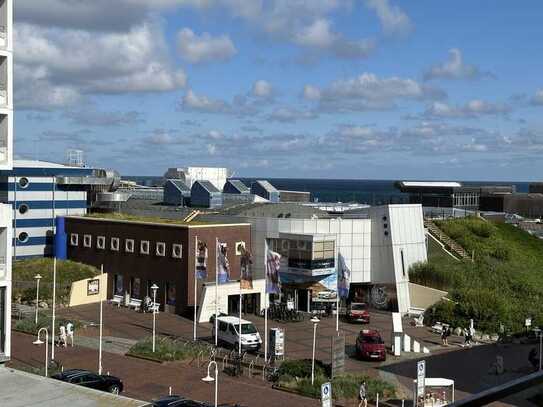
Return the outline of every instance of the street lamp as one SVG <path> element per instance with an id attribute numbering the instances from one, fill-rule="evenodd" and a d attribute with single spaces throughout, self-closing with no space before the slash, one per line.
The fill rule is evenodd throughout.
<path id="1" fill-rule="evenodd" d="M 48 335 L 48 331 L 47 328 L 43 327 L 38 330 L 37 339 L 32 343 L 35 345 L 40 345 L 44 343 L 41 339 L 40 341 L 40 335 L 42 331 L 45 331 L 45 345 L 46 343 L 45 352 L 45 375 L 47 378 L 48 374 L 48 345 L 49 339 Z"/>
<path id="2" fill-rule="evenodd" d="M 153 354 L 155 351 L 155 342 L 156 322 L 156 294 L 158 287 L 155 283 L 151 287 L 151 289 L 153 293 L 153 330 L 152 349 Z"/>
<path id="3" fill-rule="evenodd" d="M 316 337 L 316 332 L 317 326 L 320 321 L 315 315 L 310 321 L 313 323 L 313 340 L 312 361 L 311 382 L 312 386 L 314 383 L 315 360 Z"/>
<path id="4" fill-rule="evenodd" d="M 207 376 L 201 379 L 205 382 L 212 383 L 210 382 L 215 382 L 215 393 L 214 406 L 217 407 L 218 405 L 218 366 L 216 362 L 215 361 L 211 361 L 208 365 Z M 212 365 L 214 365 L 215 369 L 214 370 L 214 377 L 211 376 L 210 371 Z"/>
<path id="5" fill-rule="evenodd" d="M 34 278 L 35 278 L 36 282 L 36 300 L 35 319 L 35 323 L 37 326 L 38 322 L 38 318 L 39 298 L 39 287 L 40 279 L 43 277 L 39 274 L 36 274 Z"/>
<path id="6" fill-rule="evenodd" d="M 543 370 L 542 369 L 542 361 L 543 341 L 543 333 L 541 329 L 542 328 L 533 328 L 534 331 L 539 338 L 539 371 Z"/>

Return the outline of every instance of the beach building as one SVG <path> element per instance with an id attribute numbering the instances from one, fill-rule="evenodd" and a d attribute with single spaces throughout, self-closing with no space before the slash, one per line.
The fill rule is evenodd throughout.
<path id="1" fill-rule="evenodd" d="M 269 181 L 263 180 L 256 180 L 251 186 L 251 193 L 259 196 L 267 200 L 272 203 L 276 203 L 280 202 L 280 193 Z"/>
<path id="2" fill-rule="evenodd" d="M 190 189 L 195 181 L 208 181 L 217 189 L 221 191 L 228 178 L 232 175 L 231 171 L 226 168 L 212 167 L 185 167 L 181 168 L 169 168 L 164 175 L 164 179 L 178 179 L 183 181 Z"/>
<path id="3" fill-rule="evenodd" d="M 0 170 L 9 171 L 13 166 L 13 0 L 2 0 L 0 4 Z M 11 358 L 11 294 L 12 272 L 11 244 L 13 235 L 12 222 L 12 209 L 4 195 L 0 200 L 0 248 L 0 364 Z"/>
<path id="4" fill-rule="evenodd" d="M 164 185 L 164 192 L 163 199 L 164 203 L 170 205 L 183 206 L 187 206 L 190 202 L 191 194 L 191 190 L 182 180 L 178 179 L 167 179 Z"/>
<path id="5" fill-rule="evenodd" d="M 191 207 L 195 207 L 208 208 L 212 209 L 221 207 L 223 203 L 222 194 L 210 181 L 201 180 L 193 182 L 191 190 Z"/>

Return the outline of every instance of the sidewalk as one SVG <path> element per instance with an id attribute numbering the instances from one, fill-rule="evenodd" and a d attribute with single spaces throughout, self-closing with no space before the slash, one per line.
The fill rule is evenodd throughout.
<path id="1" fill-rule="evenodd" d="M 143 400 L 149 400 L 168 394 L 170 385 L 174 394 L 179 394 L 197 400 L 212 402 L 214 397 L 214 387 L 200 380 L 207 374 L 207 366 L 203 366 L 199 369 L 179 362 L 175 362 L 160 364 L 120 355 L 113 353 L 103 352 L 103 373 L 108 373 L 120 377 L 123 381 L 125 388 L 123 395 Z M 272 389 L 270 385 L 259 378 L 231 378 L 219 372 L 219 403 L 232 403 L 236 402 L 249 407 L 267 407 L 288 406 L 311 407 L 320 405 L 320 401 L 286 393 Z M 45 347 L 31 344 L 35 338 L 29 335 L 14 332 L 12 343 L 12 356 L 11 366 L 16 367 L 23 365 L 30 365 L 36 367 L 44 366 Z M 81 368 L 97 371 L 98 355 L 96 350 L 79 346 L 64 348 L 56 348 L 56 359 L 66 368 Z"/>

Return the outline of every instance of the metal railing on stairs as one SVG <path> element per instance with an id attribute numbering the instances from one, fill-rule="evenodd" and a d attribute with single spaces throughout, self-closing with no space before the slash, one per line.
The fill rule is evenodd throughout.
<path id="1" fill-rule="evenodd" d="M 446 234 L 430 219 L 425 219 L 424 224 L 428 231 L 441 242 L 451 251 L 460 257 L 460 259 L 471 260 L 473 259 L 466 250 L 459 244 L 453 239 Z"/>

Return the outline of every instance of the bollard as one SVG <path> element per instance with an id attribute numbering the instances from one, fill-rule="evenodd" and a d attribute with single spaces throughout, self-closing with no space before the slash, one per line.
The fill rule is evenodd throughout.
<path id="1" fill-rule="evenodd" d="M 379 407 L 379 393 L 377 393 L 376 396 L 376 407 Z"/>
<path id="2" fill-rule="evenodd" d="M 402 399 L 402 405 L 401 403 L 402 407 L 405 407 L 405 400 Z"/>
<path id="3" fill-rule="evenodd" d="M 172 388 L 170 385 L 169 390 L 169 396 L 173 395 L 172 394 Z"/>

